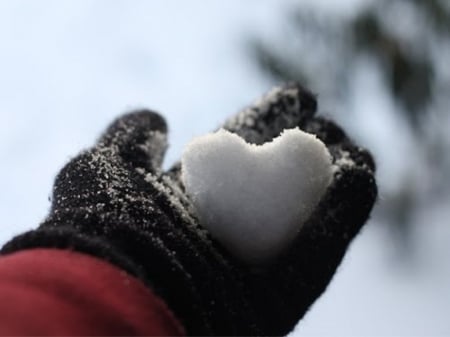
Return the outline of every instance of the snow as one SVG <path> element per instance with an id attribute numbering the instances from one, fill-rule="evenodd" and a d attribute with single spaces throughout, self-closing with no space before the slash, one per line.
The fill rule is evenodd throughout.
<path id="1" fill-rule="evenodd" d="M 273 140 L 262 145 L 250 144 L 235 134 L 222 129 L 217 132 L 193 139 L 187 146 L 182 157 L 182 180 L 192 200 L 201 224 L 235 256 L 250 264 L 260 264 L 269 261 L 287 247 L 319 201 L 332 179 L 333 171 L 330 154 L 324 144 L 314 136 L 297 128 L 286 130 Z"/>

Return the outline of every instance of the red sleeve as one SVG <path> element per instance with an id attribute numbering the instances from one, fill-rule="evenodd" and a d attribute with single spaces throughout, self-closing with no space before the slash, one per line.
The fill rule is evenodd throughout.
<path id="1" fill-rule="evenodd" d="M 0 335 L 140 335 L 185 335 L 182 327 L 161 299 L 137 279 L 116 267 L 99 259 L 86 255 L 66 250 L 48 249 L 32 249 L 0 257 Z"/>

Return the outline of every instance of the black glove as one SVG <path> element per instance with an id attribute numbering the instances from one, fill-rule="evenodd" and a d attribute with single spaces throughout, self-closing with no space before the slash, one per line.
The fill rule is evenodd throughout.
<path id="1" fill-rule="evenodd" d="M 39 228 L 15 238 L 3 247 L 2 254 L 35 247 L 49 247 L 75 250 L 105 259 L 138 277 L 164 299 L 191 335 L 284 335 L 291 331 L 310 306 L 323 292 L 334 274 L 349 244 L 367 219 L 376 197 L 373 160 L 368 152 L 354 145 L 346 136 L 342 130 L 330 121 L 314 116 L 316 105 L 314 97 L 299 85 L 291 84 L 274 90 L 253 106 L 246 109 L 225 123 L 224 128 L 236 133 L 248 141 L 260 144 L 269 141 L 284 129 L 298 126 L 305 131 L 316 134 L 327 146 L 333 157 L 334 164 L 338 166 L 331 185 L 289 249 L 269 265 L 253 270 L 232 256 L 201 227 L 180 180 L 180 166 L 176 165 L 166 173 L 160 169 L 166 146 L 166 125 L 164 119 L 154 112 L 140 111 L 123 116 L 113 123 L 93 148 L 82 153 L 68 163 L 57 176 L 54 187 L 51 213 Z"/>

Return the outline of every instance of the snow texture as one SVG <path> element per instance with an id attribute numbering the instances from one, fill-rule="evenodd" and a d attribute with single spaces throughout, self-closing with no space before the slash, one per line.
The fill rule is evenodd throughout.
<path id="1" fill-rule="evenodd" d="M 262 145 L 250 144 L 235 134 L 222 129 L 217 132 L 193 139 L 187 146 L 182 157 L 182 178 L 187 192 L 192 200 L 201 224 L 235 256 L 248 263 L 258 265 L 269 261 L 285 249 L 298 233 L 326 190 L 333 177 L 333 170 L 331 156 L 326 147 L 319 139 L 296 128 L 283 131 L 280 136 Z"/>

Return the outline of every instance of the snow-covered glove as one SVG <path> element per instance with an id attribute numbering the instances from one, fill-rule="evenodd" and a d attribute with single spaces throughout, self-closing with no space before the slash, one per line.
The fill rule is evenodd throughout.
<path id="1" fill-rule="evenodd" d="M 161 163 L 167 146 L 166 137 L 167 128 L 164 119 L 156 113 L 148 111 L 137 111 L 119 118 L 111 125 L 93 148 L 78 155 L 63 168 L 56 178 L 50 214 L 39 228 L 15 238 L 3 247 L 2 254 L 35 247 L 49 247 L 75 250 L 102 258 L 138 277 L 164 299 L 191 335 L 284 335 L 291 331 L 313 302 L 322 294 L 335 272 L 349 244 L 367 219 L 376 197 L 373 160 L 368 152 L 353 144 L 339 127 L 330 121 L 314 116 L 316 108 L 315 98 L 298 84 L 289 85 L 275 89 L 256 103 L 225 123 L 223 127 L 238 134 L 249 142 L 260 144 L 269 141 L 284 129 L 296 127 L 317 135 L 327 146 L 337 167 L 333 181 L 320 202 L 290 247 L 273 262 L 255 270 L 228 253 L 198 222 L 194 210 L 181 182 L 179 164 L 167 172 L 162 172 Z"/>

